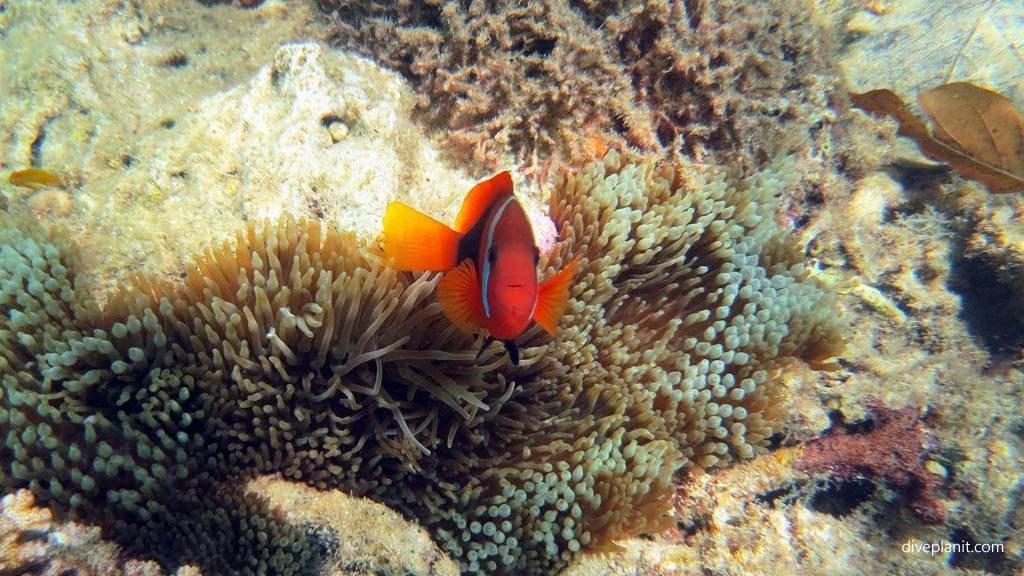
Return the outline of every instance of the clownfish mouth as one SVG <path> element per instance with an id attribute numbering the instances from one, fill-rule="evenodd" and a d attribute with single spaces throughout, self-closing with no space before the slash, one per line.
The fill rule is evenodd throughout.
<path id="1" fill-rule="evenodd" d="M 523 288 L 526 286 L 522 284 L 506 284 L 505 287 L 508 288 Z"/>

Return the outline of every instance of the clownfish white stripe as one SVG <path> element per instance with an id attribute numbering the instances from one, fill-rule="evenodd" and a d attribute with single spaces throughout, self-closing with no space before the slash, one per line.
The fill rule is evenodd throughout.
<path id="1" fill-rule="evenodd" d="M 515 197 L 510 195 L 500 206 L 489 223 L 485 248 L 482 254 L 489 255 L 493 242 L 494 231 L 504 212 L 507 207 L 511 202 L 515 201 Z M 490 305 L 488 299 L 488 293 L 491 265 L 490 258 L 484 257 L 481 286 L 482 305 L 486 316 L 491 317 Z"/>

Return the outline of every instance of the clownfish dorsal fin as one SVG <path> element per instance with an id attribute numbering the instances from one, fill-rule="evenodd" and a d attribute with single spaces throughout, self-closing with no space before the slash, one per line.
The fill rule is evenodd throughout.
<path id="1" fill-rule="evenodd" d="M 509 171 L 504 171 L 489 179 L 476 184 L 470 191 L 464 200 L 454 226 L 456 231 L 465 234 L 481 219 L 497 197 L 507 194 L 514 194 L 513 183 Z"/>
<path id="2" fill-rule="evenodd" d="M 480 295 L 480 282 L 474 263 L 469 259 L 465 259 L 456 267 L 445 273 L 438 286 L 436 294 L 437 299 L 444 313 L 455 326 L 466 333 L 475 333 L 482 327 L 485 316 Z"/>
<path id="3" fill-rule="evenodd" d="M 580 258 L 578 255 L 561 271 L 540 285 L 537 296 L 538 300 L 534 312 L 534 320 L 546 331 L 552 335 L 556 335 L 559 322 L 564 313 L 570 295 L 569 291 L 575 274 L 575 270 Z"/>
<path id="4" fill-rule="evenodd" d="M 443 224 L 403 203 L 395 201 L 388 204 L 383 222 L 384 232 L 384 254 L 386 259 L 394 258 L 394 267 L 399 270 L 419 270 L 444 271 L 455 267 L 458 250 L 458 245 L 461 235 Z"/>

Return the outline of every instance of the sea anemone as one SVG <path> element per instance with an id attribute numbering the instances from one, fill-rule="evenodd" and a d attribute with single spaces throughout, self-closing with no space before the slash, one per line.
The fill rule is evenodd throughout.
<path id="1" fill-rule="evenodd" d="M 311 573 L 321 547 L 242 488 L 243 480 L 266 473 L 372 497 L 423 523 L 467 573 L 554 573 L 581 551 L 603 549 L 619 538 L 668 526 L 673 474 L 682 469 L 720 464 L 764 452 L 786 402 L 774 376 L 792 358 L 819 364 L 839 350 L 843 325 L 834 312 L 834 300 L 809 277 L 794 242 L 774 223 L 774 197 L 797 178 L 788 158 L 746 177 L 725 170 L 707 175 L 650 160 L 630 165 L 613 153 L 560 181 L 550 206 L 560 240 L 541 264 L 546 277 L 576 255 L 582 257 L 569 308 L 556 339 L 535 328 L 524 337 L 522 363 L 513 367 L 495 345 L 474 361 L 480 341 L 453 328 L 433 298 L 438 275 L 399 273 L 388 267 L 379 250 L 307 219 L 252 224 L 231 244 L 201 256 L 181 284 L 140 278 L 99 310 L 80 279 L 75 251 L 64 241 L 8 220 L 0 222 L 0 322 L 0 421 L 8 431 L 0 452 L 0 487 L 9 492 L 24 487 L 57 512 L 98 523 L 130 550 L 173 566 L 193 561 L 207 573 Z"/>

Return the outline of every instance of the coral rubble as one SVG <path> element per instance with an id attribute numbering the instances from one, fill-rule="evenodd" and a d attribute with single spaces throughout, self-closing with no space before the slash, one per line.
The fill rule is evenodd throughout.
<path id="1" fill-rule="evenodd" d="M 809 277 L 797 248 L 773 218 L 775 197 L 796 179 L 792 162 L 785 158 L 750 176 L 645 163 L 627 165 L 615 153 L 560 181 L 551 209 L 561 240 L 542 265 L 549 273 L 575 255 L 583 257 L 569 312 L 555 341 L 535 329 L 525 337 L 521 366 L 510 366 L 494 347 L 475 360 L 477 341 L 448 324 L 432 296 L 438 276 L 395 273 L 375 248 L 309 220 L 251 225 L 234 242 L 197 259 L 182 287 L 142 277 L 99 310 L 86 294 L 74 250 L 59 240 L 6 222 L 0 229 L 0 360 L 3 370 L 0 418 L 9 430 L 0 453 L 0 485 L 7 491 L 25 487 L 54 510 L 102 524 L 130 550 L 159 560 L 170 568 L 193 558 L 206 573 L 310 573 L 323 547 L 270 509 L 265 501 L 243 491 L 238 479 L 266 473 L 373 497 L 422 522 L 466 573 L 553 573 L 582 550 L 607 548 L 618 538 L 668 526 L 673 474 L 679 469 L 709 466 L 760 454 L 779 427 L 786 399 L 774 376 L 792 358 L 818 365 L 839 351 L 843 325 L 833 310 L 833 299 Z"/>

